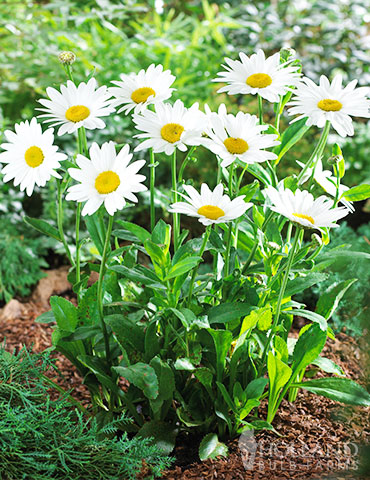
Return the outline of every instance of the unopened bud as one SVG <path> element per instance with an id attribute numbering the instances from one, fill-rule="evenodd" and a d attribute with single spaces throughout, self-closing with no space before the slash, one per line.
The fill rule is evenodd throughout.
<path id="1" fill-rule="evenodd" d="M 327 161 L 328 164 L 331 165 L 335 165 L 339 163 L 342 159 L 343 157 L 340 155 L 336 155 L 329 157 L 329 159 Z"/>
<path id="2" fill-rule="evenodd" d="M 75 62 L 76 58 L 76 56 L 73 52 L 69 51 L 63 51 L 58 54 L 58 58 L 61 63 L 65 65 L 71 65 Z"/>
<path id="3" fill-rule="evenodd" d="M 311 241 L 313 246 L 322 246 L 323 242 L 321 237 L 318 234 L 314 233 L 311 236 Z"/>

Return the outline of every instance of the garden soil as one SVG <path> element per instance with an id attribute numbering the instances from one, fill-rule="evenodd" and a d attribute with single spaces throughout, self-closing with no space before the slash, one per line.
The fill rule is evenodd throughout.
<path id="1" fill-rule="evenodd" d="M 234 480 L 286 480 L 325 479 L 329 480 L 354 479 L 361 480 L 370 479 L 370 474 L 359 474 L 358 470 L 366 459 L 370 457 L 370 451 L 364 452 L 370 440 L 369 409 L 357 407 L 347 407 L 325 398 L 301 391 L 294 404 L 284 401 L 274 421 L 275 432 L 264 430 L 233 441 L 228 444 L 230 455 L 226 458 L 221 458 L 200 463 L 196 449 L 201 439 L 180 434 L 174 454 L 176 460 L 171 470 L 165 472 L 163 478 L 170 480 L 211 480 L 215 479 Z M 24 345 L 36 352 L 40 352 L 51 346 L 52 326 L 35 323 L 37 316 L 46 310 L 44 302 L 30 301 L 22 304 L 22 308 L 16 309 L 16 314 L 0 321 L 0 342 L 6 341 L 7 351 L 19 350 Z M 335 341 L 329 340 L 324 352 L 327 357 L 338 363 L 349 377 L 363 384 L 367 382 L 365 365 L 368 365 L 367 348 L 344 333 L 339 333 Z M 57 352 L 51 353 L 59 370 L 59 375 L 54 372 L 49 372 L 50 377 L 66 390 L 73 390 L 72 395 L 87 407 L 89 406 L 89 394 L 76 370 L 70 362 Z M 261 418 L 265 418 L 267 404 L 263 404 L 260 413 Z M 141 479 L 146 478 L 144 461 Z M 58 395 L 56 391 L 51 395 Z"/>

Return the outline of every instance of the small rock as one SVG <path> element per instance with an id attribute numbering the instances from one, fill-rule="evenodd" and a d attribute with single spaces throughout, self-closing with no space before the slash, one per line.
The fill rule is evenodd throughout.
<path id="1" fill-rule="evenodd" d="M 0 321 L 9 321 L 14 320 L 22 316 L 22 315 L 25 311 L 25 309 L 24 305 L 17 300 L 13 299 L 6 304 L 4 308 L 0 309 Z"/>
<path id="2" fill-rule="evenodd" d="M 49 307 L 49 300 L 52 295 L 59 295 L 73 288 L 67 278 L 69 267 L 62 267 L 55 270 L 49 270 L 45 272 L 47 276 L 41 279 L 38 284 L 32 295 L 32 299 L 34 302 L 41 303 L 45 307 Z"/>

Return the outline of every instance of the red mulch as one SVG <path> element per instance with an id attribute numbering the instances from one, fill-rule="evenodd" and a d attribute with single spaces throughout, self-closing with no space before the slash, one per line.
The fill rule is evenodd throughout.
<path id="1" fill-rule="evenodd" d="M 176 460 L 173 468 L 162 477 L 169 480 L 182 479 L 211 480 L 215 479 L 234 480 L 242 479 L 251 480 L 262 480 L 349 479 L 366 480 L 369 476 L 356 476 L 355 472 L 360 460 L 359 447 L 369 444 L 370 433 L 369 420 L 369 409 L 357 407 L 344 407 L 328 399 L 314 395 L 301 390 L 294 405 L 284 401 L 274 421 L 274 427 L 281 436 L 269 431 L 258 432 L 255 441 L 256 450 L 252 469 L 244 468 L 242 454 L 238 446 L 238 439 L 229 443 L 230 457 L 202 462 L 197 461 L 197 449 L 200 439 L 181 435 L 174 453 Z M 32 346 L 36 353 L 50 347 L 52 329 L 49 325 L 35 323 L 35 319 L 43 310 L 41 306 L 31 302 L 27 304 L 24 314 L 18 319 L 0 322 L 0 343 L 6 338 L 6 347 L 8 351 L 19 350 L 23 345 Z M 349 377 L 365 384 L 365 349 L 360 347 L 354 339 L 344 334 L 339 334 L 335 341 L 329 340 L 324 354 L 340 365 Z M 72 395 L 86 406 L 89 406 L 89 394 L 80 377 L 71 363 L 56 351 L 51 354 L 56 360 L 56 364 L 62 375 L 50 374 L 55 381 L 66 390 L 74 389 Z M 260 410 L 261 419 L 266 417 L 266 402 Z"/>

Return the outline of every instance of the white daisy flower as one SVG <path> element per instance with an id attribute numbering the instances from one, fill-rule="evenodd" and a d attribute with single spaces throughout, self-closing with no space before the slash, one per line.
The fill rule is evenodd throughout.
<path id="1" fill-rule="evenodd" d="M 45 90 L 51 100 L 41 99 L 38 101 L 46 108 L 39 108 L 37 109 L 46 113 L 38 116 L 42 118 L 48 118 L 44 122 L 52 123 L 52 126 L 60 125 L 58 135 L 60 136 L 66 133 L 71 133 L 83 126 L 87 129 L 101 129 L 105 127 L 104 121 L 100 118 L 108 115 L 114 111 L 109 101 L 111 94 L 107 92 L 107 87 L 103 86 L 96 89 L 97 85 L 96 79 L 92 78 L 86 83 L 82 82 L 77 86 L 70 80 L 67 81 L 67 86 L 61 85 L 60 92 L 53 88 L 49 87 Z"/>
<path id="2" fill-rule="evenodd" d="M 163 66 L 151 64 L 146 71 L 143 69 L 137 74 L 132 73 L 128 75 L 120 74 L 121 81 L 112 81 L 118 87 L 110 87 L 109 91 L 115 98 L 111 103 L 112 106 L 116 107 L 123 105 L 117 113 L 123 112 L 127 114 L 133 110 L 136 114 L 146 109 L 148 105 L 162 102 L 170 98 L 174 89 L 170 88 L 176 78 L 169 70 L 163 71 Z"/>
<path id="3" fill-rule="evenodd" d="M 244 214 L 246 210 L 252 206 L 252 203 L 248 203 L 244 202 L 244 195 L 239 196 L 232 200 L 228 196 L 223 194 L 223 184 L 218 184 L 212 192 L 209 188 L 207 184 L 202 184 L 200 195 L 194 187 L 187 185 L 183 186 L 188 196 L 179 193 L 187 202 L 177 202 L 171 205 L 169 209 L 170 212 L 179 213 L 198 218 L 200 223 L 206 226 L 212 224 L 217 224 L 227 222 L 235 219 Z"/>
<path id="4" fill-rule="evenodd" d="M 156 111 L 145 110 L 140 114 L 134 114 L 133 119 L 136 124 L 136 128 L 144 132 L 135 136 L 138 138 L 147 138 L 142 143 L 135 148 L 136 151 L 152 148 L 155 153 L 163 152 L 167 155 L 171 155 L 176 148 L 182 151 L 187 151 L 187 145 L 200 145 L 202 142 L 202 135 L 204 128 L 204 124 L 205 114 L 199 110 L 197 102 L 188 109 L 187 109 L 181 101 L 177 100 L 174 105 L 160 103 L 156 105 Z"/>
<path id="5" fill-rule="evenodd" d="M 225 92 L 230 95 L 241 94 L 258 94 L 270 102 L 274 103 L 279 102 L 280 96 L 285 95 L 290 88 L 298 83 L 300 75 L 297 66 L 289 66 L 290 61 L 280 65 L 280 54 L 276 53 L 266 59 L 264 53 L 261 49 L 249 57 L 242 52 L 239 55 L 241 61 L 225 58 L 226 65 L 224 67 L 227 71 L 218 73 L 219 76 L 212 81 L 217 82 L 225 82 L 227 85 L 218 90 L 219 93 Z"/>
<path id="6" fill-rule="evenodd" d="M 336 221 L 346 216 L 349 212 L 347 208 L 343 207 L 332 208 L 334 201 L 325 196 L 321 196 L 316 199 L 307 191 L 301 191 L 298 188 L 294 194 L 291 190 L 282 188 L 278 190 L 270 186 L 264 192 L 274 205 L 269 207 L 274 211 L 286 217 L 293 222 L 297 223 L 306 228 L 320 229 L 326 227 L 338 227 Z"/>
<path id="7" fill-rule="evenodd" d="M 268 129 L 268 125 L 260 125 L 256 116 L 241 112 L 238 112 L 236 116 L 230 114 L 222 113 L 227 109 L 222 109 L 220 114 L 213 113 L 209 115 L 209 125 L 206 131 L 208 138 L 203 138 L 202 144 L 222 159 L 221 167 L 227 167 L 237 159 L 247 164 L 277 159 L 277 154 L 263 150 L 281 143 L 277 140 L 278 136 L 274 134 L 262 134 L 262 132 Z"/>
<path id="8" fill-rule="evenodd" d="M 27 195 L 30 196 L 34 189 L 35 185 L 42 187 L 49 181 L 51 177 L 62 178 L 56 171 L 60 166 L 60 162 L 68 158 L 65 154 L 58 152 L 58 147 L 53 144 L 54 140 L 53 129 L 48 129 L 43 134 L 40 123 L 39 125 L 34 117 L 30 122 L 26 121 L 15 125 L 15 133 L 9 130 L 5 131 L 5 136 L 9 143 L 3 143 L 0 147 L 7 151 L 0 154 L 0 162 L 8 164 L 1 170 L 4 175 L 3 181 L 7 182 L 14 179 L 14 186 L 20 185 L 20 191 L 26 190 Z"/>
<path id="9" fill-rule="evenodd" d="M 315 125 L 322 129 L 328 120 L 341 137 L 352 136 L 354 133 L 351 116 L 370 118 L 369 112 L 370 102 L 366 97 L 369 93 L 368 87 L 362 87 L 355 89 L 358 80 L 351 81 L 346 87 L 342 88 L 342 76 L 338 74 L 334 78 L 330 85 L 328 78 L 323 75 L 320 78 L 320 84 L 316 85 L 313 81 L 306 77 L 303 80 L 297 87 L 291 102 L 287 105 L 292 107 L 287 111 L 291 115 L 299 114 L 291 123 L 307 116 L 307 125 Z"/>
<path id="10" fill-rule="evenodd" d="M 129 146 L 125 145 L 117 155 L 114 143 L 112 141 L 104 143 L 100 148 L 94 141 L 89 151 L 91 160 L 82 155 L 77 155 L 76 161 L 79 168 L 72 168 L 68 169 L 69 175 L 79 183 L 70 187 L 67 195 L 65 199 L 80 202 L 86 202 L 81 215 L 91 215 L 98 210 L 103 203 L 108 213 L 112 216 L 117 210 L 121 210 L 126 205 L 126 199 L 136 203 L 138 200 L 134 193 L 147 190 L 147 188 L 141 183 L 145 180 L 145 176 L 137 173 L 145 164 L 144 160 L 136 161 L 130 164 L 129 163 L 133 156 L 129 152 Z"/>
<path id="11" fill-rule="evenodd" d="M 314 178 L 315 182 L 319 185 L 330 195 L 334 197 L 336 196 L 336 188 L 337 180 L 330 170 L 323 170 L 323 167 L 321 159 L 319 159 L 316 165 L 313 179 Z M 348 208 L 352 212 L 354 212 L 353 202 L 348 201 L 343 198 L 338 201 Z M 308 168 L 300 183 L 301 184 L 305 183 L 311 177 L 312 173 L 312 168 Z M 350 188 L 340 183 L 339 188 L 339 197 L 346 191 Z M 297 161 L 297 164 L 303 168 L 304 167 L 304 163 Z"/>

